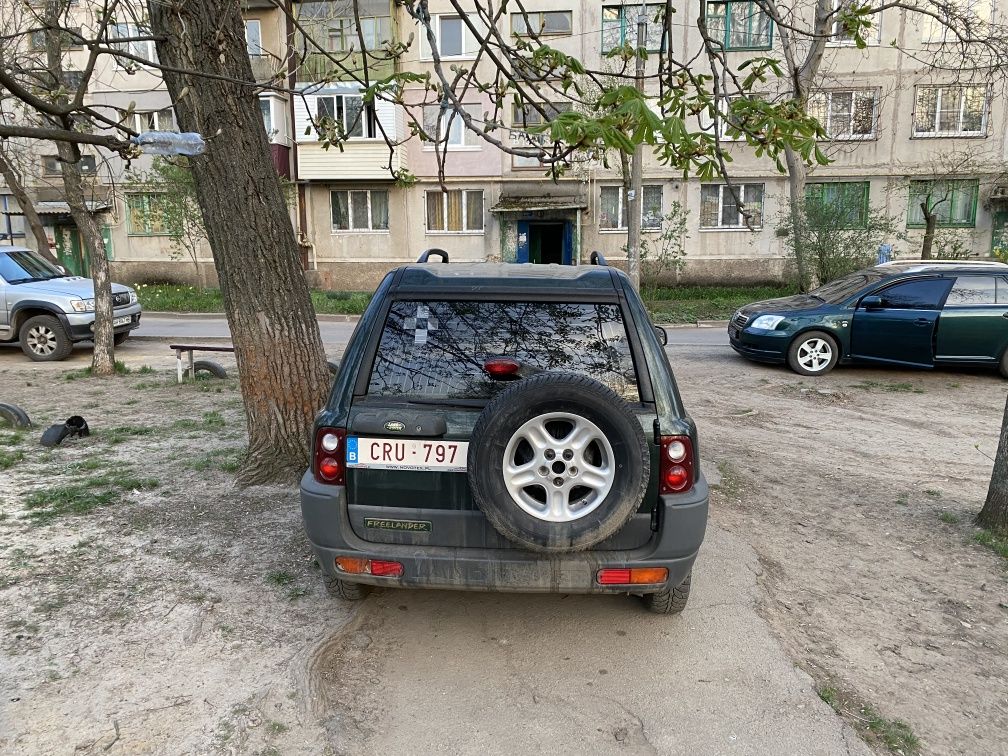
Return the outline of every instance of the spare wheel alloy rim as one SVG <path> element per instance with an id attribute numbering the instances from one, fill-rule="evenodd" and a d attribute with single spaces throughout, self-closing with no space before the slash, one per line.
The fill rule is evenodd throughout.
<path id="1" fill-rule="evenodd" d="M 56 334 L 48 327 L 38 325 L 31 328 L 28 333 L 27 340 L 29 348 L 35 353 L 46 357 L 55 351 L 57 344 Z"/>
<path id="2" fill-rule="evenodd" d="M 828 366 L 832 358 L 832 346 L 823 338 L 812 338 L 802 343 L 799 347 L 797 353 L 798 362 L 804 368 L 812 372 L 817 372 Z"/>
<path id="3" fill-rule="evenodd" d="M 579 415 L 565 412 L 552 412 L 532 418 L 515 431 L 506 447 L 503 462 L 504 482 L 512 498 L 525 512 L 542 521 L 558 523 L 572 522 L 590 514 L 605 500 L 613 485 L 615 477 L 615 465 L 612 447 L 605 435 L 594 423 Z"/>

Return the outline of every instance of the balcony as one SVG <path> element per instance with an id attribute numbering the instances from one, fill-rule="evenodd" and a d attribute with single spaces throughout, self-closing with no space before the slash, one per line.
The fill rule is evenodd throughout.
<path id="1" fill-rule="evenodd" d="M 282 78 L 286 75 L 284 69 L 283 61 L 274 56 L 266 54 L 260 55 L 249 55 L 250 62 L 254 78 L 256 82 L 262 82 L 271 80 L 278 76 Z"/>

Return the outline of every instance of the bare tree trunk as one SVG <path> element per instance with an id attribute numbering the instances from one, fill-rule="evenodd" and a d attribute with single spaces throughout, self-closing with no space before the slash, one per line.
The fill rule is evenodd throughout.
<path id="1" fill-rule="evenodd" d="M 922 244 L 921 253 L 921 259 L 932 259 L 932 249 L 937 223 L 937 215 L 933 210 L 928 208 L 928 204 L 926 201 L 921 203 L 921 207 L 925 220 L 925 233 Z"/>
<path id="2" fill-rule="evenodd" d="M 10 161 L 3 146 L 0 144 L 0 174 L 2 174 L 7 185 L 22 211 L 24 218 L 31 230 L 36 242 L 37 252 L 56 266 L 60 263 L 50 249 L 48 237 L 40 218 L 36 211 L 23 183 L 23 177 Z"/>
<path id="3" fill-rule="evenodd" d="M 983 508 L 977 517 L 978 524 L 1002 536 L 1008 536 L 1008 401 L 1007 401 L 1002 423 L 999 443 L 987 497 Z"/>
<path id="4" fill-rule="evenodd" d="M 95 309 L 92 368 L 92 376 L 110 376 L 115 374 L 112 292 L 108 263 L 103 239 L 98 224 L 86 205 L 83 180 L 78 163 L 80 158 L 79 146 L 59 140 L 56 146 L 61 163 L 63 183 L 67 201 L 88 258 L 94 291 Z M 63 79 L 62 56 L 61 52 L 62 38 L 59 21 L 62 4 L 56 0 L 48 0 L 45 7 L 45 16 L 48 27 L 46 34 L 46 52 L 48 73 L 54 78 L 56 87 L 61 86 Z M 58 125 L 69 130 L 75 126 L 69 117 L 63 117 Z M 64 96 L 56 99 L 64 103 L 68 100 Z"/>
<path id="5" fill-rule="evenodd" d="M 788 172 L 789 198 L 789 211 L 791 223 L 796 266 L 799 285 L 799 289 L 804 292 L 808 291 L 817 283 L 809 267 L 804 236 L 803 210 L 807 172 L 806 166 L 799 155 L 790 147 L 785 147 L 785 159 Z"/>
<path id="6" fill-rule="evenodd" d="M 148 7 L 160 62 L 172 68 L 203 72 L 220 78 L 211 79 L 164 70 L 163 75 L 182 130 L 199 132 L 209 138 L 206 154 L 190 159 L 195 187 L 214 260 L 235 348 L 248 425 L 249 454 L 239 480 L 245 484 L 297 478 L 306 468 L 314 415 L 323 403 L 330 379 L 319 329 L 299 259 L 295 237 L 276 172 L 273 167 L 256 97 L 250 86 L 232 80 L 254 82 L 247 52 L 240 4 L 223 0 L 190 0 L 184 4 L 149 1 Z"/>

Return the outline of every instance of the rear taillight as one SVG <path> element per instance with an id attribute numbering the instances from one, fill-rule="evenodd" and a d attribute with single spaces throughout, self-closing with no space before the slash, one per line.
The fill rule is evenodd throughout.
<path id="1" fill-rule="evenodd" d="M 405 571 L 401 562 L 381 560 L 372 560 L 356 557 L 342 557 L 335 558 L 335 564 L 340 571 L 350 574 L 362 574 L 380 577 L 401 577 Z"/>
<path id="2" fill-rule="evenodd" d="M 597 571 L 596 578 L 599 585 L 631 585 L 660 584 L 666 582 L 668 578 L 668 568 L 604 568 Z"/>
<path id="3" fill-rule="evenodd" d="M 660 440 L 661 449 L 659 490 L 661 494 L 677 493 L 687 490 L 692 486 L 695 479 L 695 461 L 692 443 L 689 436 L 662 436 Z"/>
<path id="4" fill-rule="evenodd" d="M 313 470 L 316 480 L 321 483 L 333 485 L 345 485 L 345 463 L 346 455 L 345 448 L 346 430 L 341 428 L 322 427 L 317 430 L 314 447 Z"/>

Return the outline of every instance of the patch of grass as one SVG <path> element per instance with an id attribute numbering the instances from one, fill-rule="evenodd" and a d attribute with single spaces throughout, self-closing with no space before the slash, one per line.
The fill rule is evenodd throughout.
<path id="1" fill-rule="evenodd" d="M 142 284 L 136 286 L 139 299 L 146 311 L 223 313 L 223 301 L 219 289 L 206 289 L 190 286 L 167 284 Z M 313 290 L 311 296 L 316 312 L 322 314 L 362 314 L 372 295 L 368 292 L 340 292 Z"/>
<path id="2" fill-rule="evenodd" d="M 10 451 L 0 450 L 0 470 L 5 470 L 9 469 L 20 462 L 24 460 L 25 456 L 24 452 L 20 450 Z"/>
<path id="3" fill-rule="evenodd" d="M 124 425 L 115 427 L 102 431 L 98 436 L 110 444 L 120 444 L 132 437 L 136 437 L 153 435 L 156 431 L 155 427 L 147 426 L 140 426 Z"/>
<path id="4" fill-rule="evenodd" d="M 267 723 L 267 729 L 270 733 L 275 735 L 284 733 L 289 729 L 286 725 L 280 722 L 275 721 L 271 721 Z"/>
<path id="5" fill-rule="evenodd" d="M 209 470 L 218 470 L 228 473 L 234 473 L 241 469 L 245 453 L 245 447 L 229 447 L 213 451 L 197 457 L 189 462 L 188 466 L 192 469 L 199 472 L 205 472 Z"/>
<path id="6" fill-rule="evenodd" d="M 149 374 L 155 372 L 148 364 L 134 370 L 130 368 L 124 363 L 118 360 L 114 362 L 114 372 L 118 375 L 141 374 Z M 69 381 L 91 377 L 93 368 L 89 366 L 83 369 L 68 371 L 63 374 L 64 380 Z"/>
<path id="7" fill-rule="evenodd" d="M 656 323 L 694 323 L 699 320 L 727 320 L 739 307 L 752 302 L 791 295 L 797 291 L 790 285 L 747 286 L 693 286 L 659 287 L 643 285 L 641 293 Z"/>
<path id="8" fill-rule="evenodd" d="M 909 498 L 908 494 L 904 492 L 899 495 L 896 500 L 895 504 L 902 506 L 909 506 Z"/>
<path id="9" fill-rule="evenodd" d="M 203 426 L 209 429 L 219 429 L 225 427 L 226 424 L 223 415 L 219 412 L 215 411 L 211 411 L 203 414 L 202 418 Z"/>
<path id="10" fill-rule="evenodd" d="M 924 493 L 928 496 L 934 498 L 941 498 L 941 491 L 934 489 L 925 489 Z"/>
<path id="11" fill-rule="evenodd" d="M 13 431 L 15 432 L 4 433 L 0 433 L 0 446 L 16 446 L 21 444 L 25 437 L 24 433 L 20 431 Z"/>
<path id="12" fill-rule="evenodd" d="M 266 574 L 266 577 L 268 581 L 278 586 L 288 586 L 294 582 L 295 578 L 291 573 L 284 571 L 272 571 Z"/>
<path id="13" fill-rule="evenodd" d="M 839 715 L 845 718 L 869 742 L 876 742 L 885 746 L 891 753 L 903 756 L 919 756 L 921 743 L 908 724 L 898 719 L 891 720 L 884 717 L 871 705 L 859 700 L 854 694 L 829 684 L 821 684 L 816 687 L 817 695 Z"/>
<path id="14" fill-rule="evenodd" d="M 958 524 L 960 521 L 960 517 L 956 514 L 952 512 L 948 511 L 941 511 L 938 516 L 940 520 L 944 523 L 952 525 L 953 524 Z"/>
<path id="15" fill-rule="evenodd" d="M 985 529 L 981 529 L 974 535 L 974 540 L 979 544 L 991 549 L 1002 557 L 1008 560 L 1008 537 L 999 536 L 992 531 Z"/>
<path id="16" fill-rule="evenodd" d="M 152 490 L 160 486 L 158 479 L 134 477 L 128 470 L 95 476 L 79 482 L 51 487 L 33 492 L 24 501 L 24 505 L 28 512 L 28 519 L 36 524 L 46 524 L 66 515 L 84 515 L 98 508 L 108 506 L 121 500 L 124 494 L 138 490 Z"/>
<path id="17" fill-rule="evenodd" d="M 743 487 L 743 479 L 741 475 L 730 462 L 726 461 L 717 462 L 717 468 L 721 476 L 721 480 L 717 487 L 722 492 L 731 497 L 740 497 Z"/>
<path id="18" fill-rule="evenodd" d="M 304 588 L 297 587 L 293 587 L 288 590 L 286 595 L 288 600 L 293 601 L 305 596 L 309 594 L 310 591 Z"/>

